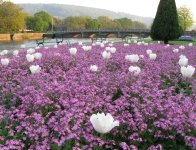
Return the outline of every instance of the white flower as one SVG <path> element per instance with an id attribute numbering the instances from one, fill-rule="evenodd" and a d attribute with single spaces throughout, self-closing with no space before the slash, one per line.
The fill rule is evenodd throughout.
<path id="1" fill-rule="evenodd" d="M 14 56 L 18 56 L 19 52 L 18 50 L 14 50 L 13 53 Z"/>
<path id="2" fill-rule="evenodd" d="M 105 46 L 104 43 L 101 43 L 100 46 L 101 47 L 103 48 Z"/>
<path id="3" fill-rule="evenodd" d="M 21 46 L 22 49 L 26 48 L 26 46 L 27 45 L 23 44 Z"/>
<path id="4" fill-rule="evenodd" d="M 174 54 L 175 53 L 179 52 L 179 49 L 173 49 Z"/>
<path id="5" fill-rule="evenodd" d="M 58 45 L 55 45 L 52 47 L 57 48 L 58 48 Z"/>
<path id="6" fill-rule="evenodd" d="M 34 60 L 34 55 L 28 54 L 27 53 L 26 58 L 28 62 L 33 62 Z"/>
<path id="7" fill-rule="evenodd" d="M 37 59 L 41 59 L 42 58 L 42 54 L 37 52 L 38 53 L 33 54 L 34 58 Z"/>
<path id="8" fill-rule="evenodd" d="M 90 46 L 82 46 L 83 50 L 85 51 L 89 51 L 93 48 Z"/>
<path id="9" fill-rule="evenodd" d="M 185 57 L 187 56 L 181 55 L 179 61 L 179 65 L 182 66 L 186 66 L 188 63 L 188 58 Z"/>
<path id="10" fill-rule="evenodd" d="M 110 59 L 111 57 L 111 53 L 106 51 L 105 50 L 102 54 L 102 57 L 105 59 Z"/>
<path id="11" fill-rule="evenodd" d="M 185 46 L 181 45 L 180 47 L 179 45 L 179 49 L 183 49 L 181 50 L 185 49 Z"/>
<path id="12" fill-rule="evenodd" d="M 129 69 L 130 72 L 134 73 L 135 76 L 140 75 L 138 74 L 142 71 L 141 70 L 138 66 L 130 66 Z"/>
<path id="13" fill-rule="evenodd" d="M 114 47 L 106 47 L 105 50 L 111 52 L 111 53 L 115 53 L 116 52 L 116 48 Z"/>
<path id="14" fill-rule="evenodd" d="M 190 48 L 192 45 L 193 47 L 193 43 L 189 43 Z"/>
<path id="15" fill-rule="evenodd" d="M 134 42 L 136 45 L 137 41 L 138 40 L 134 40 L 133 44 Z"/>
<path id="16" fill-rule="evenodd" d="M 149 57 L 151 60 L 155 60 L 157 56 L 155 53 L 151 53 L 150 55 L 149 53 Z"/>
<path id="17" fill-rule="evenodd" d="M 126 47 L 130 45 L 126 43 L 125 44 L 124 42 L 124 47 Z"/>
<path id="18" fill-rule="evenodd" d="M 142 43 L 143 42 L 138 42 L 137 45 L 141 45 Z"/>
<path id="19" fill-rule="evenodd" d="M 33 54 L 35 51 L 35 49 L 31 48 L 27 50 L 27 54 Z"/>
<path id="20" fill-rule="evenodd" d="M 41 71 L 41 67 L 38 65 L 31 65 L 33 66 L 29 66 L 31 67 L 29 68 L 32 74 L 35 74 L 40 72 Z"/>
<path id="21" fill-rule="evenodd" d="M 83 45 L 83 42 L 79 41 L 78 44 L 79 45 Z"/>
<path id="22" fill-rule="evenodd" d="M 158 41 L 158 45 L 159 44 L 162 42 Z"/>
<path id="23" fill-rule="evenodd" d="M 183 77 L 187 78 L 191 78 L 193 75 L 195 71 L 195 68 L 192 66 L 187 65 L 189 66 L 186 67 L 182 66 L 181 68 L 181 72 L 183 76 Z"/>
<path id="24" fill-rule="evenodd" d="M 116 48 L 115 47 L 111 47 L 110 50 L 111 53 L 115 53 L 116 52 Z"/>
<path id="25" fill-rule="evenodd" d="M 7 66 L 9 63 L 9 59 L 5 58 L 3 59 L 1 59 L 1 63 L 3 66 Z"/>
<path id="26" fill-rule="evenodd" d="M 101 45 L 101 42 L 97 41 L 96 44 L 97 45 Z"/>
<path id="27" fill-rule="evenodd" d="M 97 72 L 98 68 L 96 65 L 91 65 L 90 68 L 91 71 L 96 72 Z"/>
<path id="28" fill-rule="evenodd" d="M 0 54 L 1 55 L 3 56 L 8 54 L 8 50 L 3 50 Z"/>
<path id="29" fill-rule="evenodd" d="M 136 55 L 134 54 L 132 55 L 127 55 L 126 54 L 125 59 L 132 62 L 133 63 L 135 63 L 139 61 L 139 57 L 136 53 Z"/>
<path id="30" fill-rule="evenodd" d="M 180 59 L 185 57 L 186 59 L 186 56 L 184 55 L 180 55 L 179 57 Z"/>
<path id="31" fill-rule="evenodd" d="M 75 48 L 70 48 L 69 51 L 71 55 L 76 55 L 77 51 L 77 49 Z"/>
<path id="32" fill-rule="evenodd" d="M 146 49 L 146 53 L 149 55 L 152 54 L 152 50 L 148 49 L 147 51 Z"/>
<path id="33" fill-rule="evenodd" d="M 92 43 L 92 46 L 96 46 L 96 43 Z"/>
<path id="34" fill-rule="evenodd" d="M 110 43 L 109 46 L 112 47 L 113 45 L 114 44 Z"/>
<path id="35" fill-rule="evenodd" d="M 48 49 L 48 47 L 43 47 L 46 49 Z"/>
<path id="36" fill-rule="evenodd" d="M 90 122 L 91 122 L 95 130 L 100 133 L 104 134 L 110 132 L 114 127 L 119 126 L 119 121 L 116 120 L 115 122 L 114 119 L 110 113 L 106 113 L 108 114 L 106 115 L 103 113 L 99 114 L 101 113 L 96 113 L 98 114 L 93 114 L 90 118 Z"/>
<path id="37" fill-rule="evenodd" d="M 102 44 L 107 44 L 109 42 L 106 40 L 102 42 L 104 43 Z"/>

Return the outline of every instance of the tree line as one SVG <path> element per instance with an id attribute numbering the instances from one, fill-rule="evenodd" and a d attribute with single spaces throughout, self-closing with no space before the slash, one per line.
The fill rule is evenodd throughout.
<path id="1" fill-rule="evenodd" d="M 23 12 L 23 9 L 17 5 L 9 1 L 0 0 L 0 33 L 5 33 L 20 32 L 27 31 L 27 28 L 29 31 L 36 32 L 43 32 L 52 31 L 52 29 L 57 30 L 71 30 L 94 29 L 146 29 L 147 27 L 146 25 L 140 22 L 131 20 L 132 19 L 124 18 L 116 19 L 112 19 L 106 16 L 101 16 L 96 19 L 92 18 L 88 16 L 74 16 L 61 19 L 55 17 L 46 12 L 42 11 L 36 13 L 32 16 Z M 184 6 L 178 9 L 178 17 L 180 26 L 183 31 L 187 30 L 188 29 L 192 26 L 193 22 L 193 18 L 191 12 L 187 7 Z"/>

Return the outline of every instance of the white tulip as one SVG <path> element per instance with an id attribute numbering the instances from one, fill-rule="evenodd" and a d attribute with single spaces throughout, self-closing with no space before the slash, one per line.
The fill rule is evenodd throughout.
<path id="1" fill-rule="evenodd" d="M 174 54 L 175 53 L 179 52 L 179 49 L 173 49 Z"/>
<path id="2" fill-rule="evenodd" d="M 137 42 L 137 40 L 133 40 L 135 41 L 132 43 L 136 44 Z"/>
<path id="3" fill-rule="evenodd" d="M 84 51 L 89 51 L 93 48 L 90 46 L 84 46 L 82 47 Z"/>
<path id="4" fill-rule="evenodd" d="M 126 55 L 125 58 L 128 62 L 129 60 L 129 55 Z"/>
<path id="5" fill-rule="evenodd" d="M 179 49 L 183 49 L 181 50 L 185 49 L 185 46 L 181 45 L 180 47 L 179 45 Z"/>
<path id="6" fill-rule="evenodd" d="M 34 60 L 34 55 L 28 54 L 27 53 L 26 58 L 28 62 L 33 62 Z"/>
<path id="7" fill-rule="evenodd" d="M 113 45 L 114 44 L 110 43 L 109 46 L 112 47 Z"/>
<path id="8" fill-rule="evenodd" d="M 48 47 L 43 47 L 46 49 L 48 49 Z"/>
<path id="9" fill-rule="evenodd" d="M 159 44 L 162 42 L 158 41 L 158 45 Z"/>
<path id="10" fill-rule="evenodd" d="M 98 68 L 96 65 L 91 65 L 90 68 L 91 71 L 96 72 L 97 72 Z"/>
<path id="11" fill-rule="evenodd" d="M 105 134 L 111 131 L 114 127 L 119 126 L 119 122 L 118 120 L 114 121 L 114 119 L 110 113 L 109 112 L 106 116 L 104 113 L 99 114 L 101 113 L 96 113 L 98 114 L 93 114 L 90 118 L 90 122 L 91 122 L 95 130 L 100 133 Z"/>
<path id="12" fill-rule="evenodd" d="M 29 66 L 31 67 L 29 68 L 32 74 L 35 74 L 40 72 L 41 71 L 41 67 L 38 65 L 31 65 L 33 66 Z"/>
<path id="13" fill-rule="evenodd" d="M 102 57 L 105 59 L 110 59 L 111 57 L 111 53 L 106 51 L 105 50 L 102 54 Z"/>
<path id="14" fill-rule="evenodd" d="M 115 53 L 116 52 L 116 48 L 114 47 L 106 47 L 106 49 L 104 50 L 111 52 L 111 53 Z"/>
<path id="15" fill-rule="evenodd" d="M 96 46 L 96 43 L 92 43 L 92 46 Z"/>
<path id="16" fill-rule="evenodd" d="M 115 53 L 116 52 L 116 48 L 115 47 L 111 47 L 110 51 L 111 53 Z"/>
<path id="17" fill-rule="evenodd" d="M 83 42 L 79 41 L 78 44 L 79 45 L 83 45 Z"/>
<path id="18" fill-rule="evenodd" d="M 151 53 L 149 56 L 149 57 L 151 60 L 155 60 L 157 57 L 158 56 L 154 53 Z"/>
<path id="19" fill-rule="evenodd" d="M 27 50 L 27 54 L 33 54 L 35 51 L 35 49 L 31 48 Z"/>
<path id="20" fill-rule="evenodd" d="M 0 54 L 2 56 L 7 55 L 8 54 L 8 50 L 3 50 Z"/>
<path id="21" fill-rule="evenodd" d="M 14 50 L 13 53 L 14 56 L 18 56 L 19 52 L 18 50 Z"/>
<path id="22" fill-rule="evenodd" d="M 106 51 L 110 51 L 110 47 L 106 47 L 105 49 Z"/>
<path id="23" fill-rule="evenodd" d="M 37 59 L 41 59 L 42 58 L 42 54 L 37 52 L 38 53 L 33 54 L 34 58 Z"/>
<path id="24" fill-rule="evenodd" d="M 188 63 L 188 58 L 185 58 L 187 57 L 182 55 L 179 60 L 179 65 L 182 66 L 186 66 Z"/>
<path id="25" fill-rule="evenodd" d="M 104 43 L 101 43 L 100 46 L 101 47 L 103 48 L 105 46 Z"/>
<path id="26" fill-rule="evenodd" d="M 179 57 L 180 59 L 185 57 L 186 59 L 186 56 L 184 55 L 180 55 Z"/>
<path id="27" fill-rule="evenodd" d="M 71 55 L 76 55 L 77 51 L 77 49 L 75 48 L 70 48 L 69 51 Z"/>
<path id="28" fill-rule="evenodd" d="M 182 66 L 181 68 L 181 72 L 183 76 L 183 77 L 187 78 L 191 78 L 193 75 L 195 71 L 195 68 L 192 66 L 187 65 L 189 66 L 186 67 Z"/>
<path id="29" fill-rule="evenodd" d="M 58 48 L 58 45 L 55 45 L 52 47 L 57 48 Z"/>
<path id="30" fill-rule="evenodd" d="M 140 75 L 138 74 L 142 71 L 141 70 L 138 66 L 130 66 L 129 69 L 129 71 L 133 73 L 135 76 Z"/>
<path id="31" fill-rule="evenodd" d="M 193 43 L 189 43 L 190 48 L 192 45 L 193 47 Z"/>
<path id="32" fill-rule="evenodd" d="M 138 42 L 137 45 L 141 45 L 142 43 L 143 42 Z"/>
<path id="33" fill-rule="evenodd" d="M 125 44 L 124 42 L 124 47 L 126 47 L 130 45 L 126 43 Z"/>
<path id="34" fill-rule="evenodd" d="M 97 41 L 96 44 L 97 45 L 101 45 L 101 42 Z"/>
<path id="35" fill-rule="evenodd" d="M 148 49 L 147 51 L 146 49 L 146 53 L 149 55 L 152 54 L 152 50 Z"/>
<path id="36" fill-rule="evenodd" d="M 135 63 L 139 61 L 139 57 L 136 53 L 136 56 L 134 53 L 133 55 L 129 55 L 125 56 L 125 59 L 132 62 L 133 63 Z"/>
<path id="37" fill-rule="evenodd" d="M 1 59 L 1 64 L 4 66 L 8 66 L 9 62 L 9 59 L 5 58 L 3 59 Z"/>

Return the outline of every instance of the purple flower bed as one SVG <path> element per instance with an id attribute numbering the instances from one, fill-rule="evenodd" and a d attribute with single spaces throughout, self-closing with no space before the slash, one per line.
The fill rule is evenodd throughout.
<path id="1" fill-rule="evenodd" d="M 81 46 L 75 45 L 77 52 L 75 56 L 69 54 L 69 48 L 63 45 L 56 48 L 51 48 L 47 49 L 41 48 L 35 51 L 42 53 L 42 58 L 29 63 L 26 59 L 26 50 L 21 51 L 18 57 L 12 56 L 8 57 L 10 62 L 8 66 L 0 65 L 0 150 L 21 149 L 38 150 L 85 149 L 92 149 L 96 150 L 109 149 L 121 149 L 125 150 L 146 149 L 150 150 L 171 149 L 196 149 L 196 84 L 195 73 L 191 79 L 184 79 L 180 72 L 180 68 L 178 61 L 181 54 L 185 55 L 189 59 L 189 64 L 196 68 L 196 47 L 185 46 L 184 50 L 174 53 L 173 49 L 179 47 L 175 45 L 168 47 L 162 44 L 144 45 L 139 45 L 135 44 L 125 47 L 121 44 L 113 44 L 116 49 L 116 53 L 112 54 L 110 59 L 103 59 L 101 54 L 106 49 L 99 46 L 93 46 L 91 51 L 84 51 Z M 99 112 L 110 113 L 115 119 L 119 121 L 119 127 L 115 127 L 108 134 L 100 134 L 95 131 L 90 121 L 91 115 Z M 129 61 L 125 60 L 125 56 L 133 54 L 144 55 L 136 64 Z M 131 66 L 138 66 L 142 69 L 139 75 L 135 76 L 127 69 Z M 32 65 L 39 65 L 41 69 L 40 73 L 32 74 L 28 68 Z M 157 56 L 156 60 L 150 60 L 145 51 L 150 48 Z M 99 71 L 95 72 L 90 70 L 90 65 L 97 65 Z"/>

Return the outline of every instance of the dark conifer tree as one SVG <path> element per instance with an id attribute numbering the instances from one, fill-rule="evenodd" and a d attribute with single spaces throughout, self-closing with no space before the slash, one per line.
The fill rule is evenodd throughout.
<path id="1" fill-rule="evenodd" d="M 163 40 L 166 45 L 170 39 L 171 40 L 178 38 L 181 34 L 180 26 L 179 25 L 177 12 L 175 0 L 160 0 L 160 2 L 157 11 L 156 16 L 152 25 L 151 30 L 151 38 L 154 40 Z"/>

